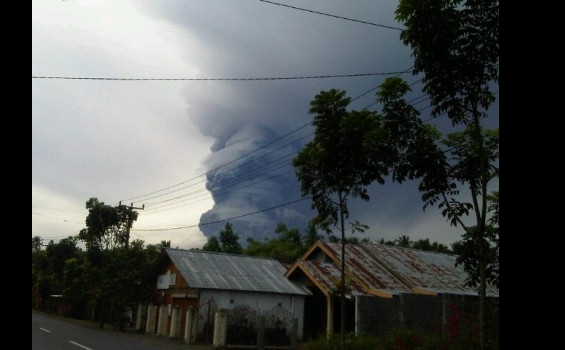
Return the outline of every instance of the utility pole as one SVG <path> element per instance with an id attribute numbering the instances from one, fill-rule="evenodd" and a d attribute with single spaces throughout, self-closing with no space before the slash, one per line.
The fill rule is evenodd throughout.
<path id="1" fill-rule="evenodd" d="M 142 207 L 133 207 L 133 201 L 130 205 L 128 212 L 127 230 L 126 241 L 126 249 L 129 248 L 130 226 L 131 228 L 132 223 L 131 220 L 132 220 L 131 216 L 133 211 L 133 209 L 137 209 L 144 210 L 144 205 L 143 203 Z M 121 205 L 121 200 L 119 203 L 120 207 Z"/>

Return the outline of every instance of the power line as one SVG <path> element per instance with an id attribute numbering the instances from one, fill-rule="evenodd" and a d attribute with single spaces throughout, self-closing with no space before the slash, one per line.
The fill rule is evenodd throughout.
<path id="1" fill-rule="evenodd" d="M 195 200 L 191 202 L 185 204 L 191 204 L 199 202 L 212 197 L 209 191 L 205 193 L 201 193 L 192 197 L 183 199 L 176 202 L 162 205 L 148 209 L 149 213 L 145 215 L 152 214 L 171 209 L 179 207 L 177 204 L 185 205 L 184 203 L 193 199 Z M 222 189 L 215 191 L 210 191 L 214 193 L 214 198 L 222 197 L 229 193 L 230 194 L 243 189 L 251 187 L 270 180 L 274 178 L 282 176 L 292 172 L 294 170 L 292 169 L 287 170 L 287 171 L 273 175 L 269 177 L 235 188 Z M 200 199 L 196 199 L 198 197 L 207 197 Z"/>
<path id="2" fill-rule="evenodd" d="M 293 201 L 284 203 L 279 205 L 264 209 L 253 212 L 240 215 L 224 219 L 193 225 L 187 226 L 181 226 L 172 228 L 160 229 L 131 229 L 134 231 L 165 231 L 182 229 L 199 227 L 200 226 L 209 225 L 224 222 L 235 219 L 256 214 L 285 206 L 299 202 L 311 198 L 309 197 L 304 197 Z"/>
<path id="3" fill-rule="evenodd" d="M 170 203 L 167 205 L 175 204 L 199 197 L 208 196 L 211 192 L 217 198 L 219 194 L 237 191 L 268 180 L 281 175 L 280 172 L 253 183 L 237 187 L 236 186 L 249 181 L 260 176 L 266 175 L 270 172 L 277 171 L 291 165 L 290 161 L 289 163 L 283 162 L 297 152 L 293 152 L 263 166 L 250 172 L 244 173 L 232 178 L 218 182 L 206 190 L 202 189 L 179 196 L 148 204 L 148 210 L 155 209 L 154 207 L 162 208 L 163 206 L 158 205 L 175 200 L 185 198 L 181 201 Z"/>
<path id="4" fill-rule="evenodd" d="M 204 173 L 179 183 L 174 185 L 169 186 L 160 190 L 154 191 L 150 193 L 143 195 L 136 196 L 131 198 L 122 200 L 123 201 L 127 201 L 135 199 L 138 199 L 152 195 L 177 187 L 199 178 L 226 166 L 246 157 L 267 147 L 289 136 L 310 125 L 312 123 L 308 122 L 272 141 L 257 148 L 252 151 L 232 160 L 222 164 Z M 287 146 L 298 141 L 294 141 L 284 146 Z M 272 150 L 269 154 L 274 152 Z"/>
<path id="5" fill-rule="evenodd" d="M 83 213 L 82 211 L 70 210 L 54 208 L 45 207 L 32 205 L 32 208 L 36 208 L 50 210 L 58 211 L 69 212 L 84 214 Z"/>
<path id="6" fill-rule="evenodd" d="M 228 182 L 228 186 L 236 185 L 241 182 L 248 181 L 249 175 L 261 175 L 267 171 L 273 165 L 297 153 L 294 151 L 270 162 L 260 168 L 253 169 L 253 171 L 236 176 L 227 180 L 218 182 L 214 184 L 214 187 L 208 189 L 208 191 L 213 192 L 216 187 L 224 187 Z M 250 161 L 240 164 L 236 167 L 227 170 L 232 170 L 238 168 L 242 168 L 247 165 L 257 161 L 271 154 L 281 150 L 312 135 L 313 133 L 307 135 L 277 148 Z M 207 181 L 207 178 L 198 182 L 167 192 L 144 199 L 144 201 L 157 198 L 183 190 L 203 182 Z M 150 203 L 147 203 L 148 208 L 155 205 L 175 199 L 177 199 L 201 192 L 206 191 L 203 189 L 199 189 L 178 197 L 163 200 Z M 205 174 L 199 176 L 206 175 L 212 173 L 216 169 L 212 169 Z M 225 172 L 213 175 L 215 178 L 225 173 Z M 245 155 L 245 157 L 257 151 L 257 149 Z M 263 148 L 267 145 L 265 145 L 260 148 Z M 237 158 L 241 159 L 242 157 Z"/>
<path id="7" fill-rule="evenodd" d="M 179 183 L 150 193 L 129 198 L 122 201 L 126 201 L 143 198 L 143 201 L 160 197 L 191 187 L 207 180 L 203 180 L 178 189 L 163 193 L 162 192 L 172 189 L 197 179 L 235 162 L 263 149 L 289 136 L 312 124 L 308 122 L 270 142 L 265 144 L 258 148 L 239 157 L 225 163 L 204 173 Z M 299 139 L 286 144 L 261 156 L 260 158 L 264 157 L 301 140 L 313 134 L 311 133 L 305 136 L 304 136 Z M 373 91 L 378 88 L 378 85 L 350 100 L 352 102 Z M 179 197 L 175 197 L 175 199 L 179 199 L 202 191 L 203 190 L 198 190 Z M 150 206 L 157 205 L 164 202 L 170 201 L 171 199 L 160 201 L 148 204 L 148 208 Z M 397 76 L 408 72 L 414 67 L 412 66 L 398 73 Z M 233 169 L 243 166 L 251 162 L 247 162 L 230 169 Z M 146 197 L 151 196 L 153 197 L 146 198 Z M 253 160 L 256 161 L 258 158 Z"/>
<path id="8" fill-rule="evenodd" d="M 239 218 L 274 209 L 308 199 L 310 197 L 304 197 L 304 198 L 281 204 L 280 205 L 237 216 L 220 220 L 205 223 L 201 223 L 197 225 L 183 226 L 176 227 L 172 228 L 154 229 L 135 229 L 135 231 L 161 231 L 176 230 L 186 228 L 191 228 L 223 222 Z M 286 137 L 310 124 L 308 123 L 304 125 L 261 147 L 243 156 L 224 164 L 222 166 L 215 168 L 217 169 L 231 163 L 257 151 Z M 161 201 L 153 204 L 154 205 L 183 197 L 187 195 Z M 268 164 L 275 164 L 289 155 L 287 155 L 279 159 Z M 366 94 L 375 89 L 372 89 L 356 97 L 356 99 Z M 227 186 L 234 186 L 244 181 L 237 181 L 234 183 Z M 170 205 L 175 205 L 190 199 L 190 198 L 184 200 L 173 203 Z M 411 100 L 412 101 L 419 100 L 422 96 L 417 97 Z M 268 180 L 268 178 L 254 183 L 255 184 Z M 237 190 L 247 187 L 252 186 L 250 185 L 241 187 L 236 189 Z M 223 189 L 222 194 L 229 190 Z M 197 191 L 187 194 L 188 195 L 193 194 Z M 33 213 L 37 215 L 41 215 L 42 214 Z M 234 179 L 228 180 L 233 182 Z M 167 187 L 170 188 L 178 185 Z M 269 178 L 278 176 L 276 175 Z M 249 175 L 248 173 L 243 175 Z M 285 146 L 278 148 L 280 149 Z M 499 93 L 497 91 L 495 94 Z M 450 151 L 448 150 L 443 152 Z M 274 151 L 269 152 L 273 153 Z M 158 191 L 153 193 L 160 192 Z M 260 157 L 264 157 L 264 155 Z M 420 103 L 421 101 L 417 102 Z"/>
<path id="9" fill-rule="evenodd" d="M 65 223 L 82 224 L 84 223 L 74 221 L 70 221 L 65 219 L 59 218 L 54 217 L 42 214 L 32 211 L 32 214 L 35 215 L 45 217 L 53 220 L 67 222 Z"/>
<path id="10" fill-rule="evenodd" d="M 341 16 L 334 15 L 317 11 L 311 10 L 306 9 L 293 6 L 274 2 L 270 1 L 263 0 L 259 0 L 259 1 L 271 4 L 290 8 L 302 11 L 318 14 L 330 17 L 346 20 L 355 22 L 365 24 L 391 29 L 402 31 L 403 29 L 401 28 L 390 26 L 364 21 L 349 18 Z"/>
<path id="11" fill-rule="evenodd" d="M 32 79 L 45 79 L 68 80 L 90 80 L 113 81 L 262 81 L 285 80 L 321 79 L 332 78 L 339 78 L 360 77 L 369 76 L 390 75 L 399 74 L 403 72 L 386 72 L 382 73 L 360 73 L 356 74 L 334 75 L 301 76 L 289 77 L 269 77 L 247 78 L 123 78 L 101 77 L 79 77 L 57 76 L 32 76 Z"/>
<path id="12" fill-rule="evenodd" d="M 225 184 L 228 188 L 225 188 L 225 186 L 218 186 L 218 190 L 211 189 L 213 190 L 211 191 L 217 195 L 226 193 L 230 191 L 233 192 L 249 186 L 240 186 L 239 188 L 235 188 L 235 186 L 244 182 L 248 182 L 250 173 L 246 173 L 237 177 L 245 179 L 241 180 L 237 180 L 237 178 L 233 178 L 226 180 L 227 184 L 220 182 L 215 185 L 223 185 Z M 157 205 L 158 212 L 164 210 L 168 210 L 163 207 L 173 206 L 197 197 L 201 197 L 203 195 L 195 195 L 199 192 L 202 192 L 203 190 L 194 191 L 185 195 L 152 203 L 151 205 Z M 310 124 L 309 122 L 269 143 L 262 146 L 238 158 L 224 164 L 210 171 L 216 170 L 227 165 L 232 163 L 264 148 L 294 133 Z M 258 212 L 243 214 L 234 218 L 242 217 L 253 214 Z M 362 96 L 375 89 L 374 88 L 360 95 L 355 98 L 356 99 Z M 275 164 L 282 159 L 281 157 L 277 160 L 269 163 L 270 164 Z M 168 203 L 164 205 L 159 206 L 158 204 L 163 204 L 166 202 L 174 201 L 173 200 L 178 200 L 172 203 Z M 196 226 L 184 226 L 178 228 L 187 228 L 194 227 Z M 268 178 L 254 183 L 255 184 L 268 180 Z M 423 96 L 420 96 L 410 101 L 414 101 L 419 99 Z M 176 185 L 167 187 L 167 189 L 175 187 L 181 184 Z M 170 230 L 168 229 L 155 229 L 156 231 L 163 230 Z M 269 152 L 269 154 L 274 152 L 283 147 L 281 147 L 276 150 Z M 165 190 L 161 190 L 151 193 L 158 193 Z M 177 191 L 172 191 L 165 194 L 169 194 Z M 289 205 L 295 202 L 291 202 L 284 205 Z M 243 166 L 241 164 L 236 167 L 232 169 Z M 188 180 L 181 183 L 182 184 L 187 182 L 191 180 Z M 229 220 L 229 219 L 218 221 L 219 222 Z M 156 196 L 151 198 L 161 197 L 160 196 Z M 272 208 L 270 208 L 262 210 L 268 210 Z M 177 199 L 186 198 L 181 200 Z M 242 164 L 248 164 L 250 162 Z M 265 170 L 264 166 L 262 170 Z M 260 157 L 267 156 L 264 155 Z M 208 172 L 204 174 L 203 175 L 207 174 Z M 184 197 L 190 196 L 187 198 Z M 230 186 L 231 190 L 229 188 Z"/>

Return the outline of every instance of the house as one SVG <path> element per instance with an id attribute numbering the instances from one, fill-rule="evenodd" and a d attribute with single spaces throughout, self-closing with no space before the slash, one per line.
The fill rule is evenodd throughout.
<path id="1" fill-rule="evenodd" d="M 385 334 L 397 326 L 423 330 L 444 331 L 453 317 L 453 309 L 468 311 L 477 307 L 478 295 L 477 289 L 465 286 L 466 273 L 461 266 L 455 267 L 457 255 L 446 254 L 367 242 L 345 244 L 345 265 L 346 286 L 350 289 L 346 301 L 346 331 L 350 332 L 372 334 Z M 288 269 L 285 275 L 289 280 L 303 285 L 313 293 L 305 299 L 305 321 L 304 335 L 305 339 L 341 331 L 341 305 L 338 291 L 341 275 L 341 243 L 319 241 Z M 498 299 L 498 289 L 489 286 L 486 293 L 489 298 Z"/>
<path id="2" fill-rule="evenodd" d="M 164 248 L 154 266 L 155 296 L 154 301 L 155 305 L 168 305 L 170 316 L 172 308 L 179 309 L 181 321 L 178 327 L 181 331 L 186 328 L 184 316 L 189 308 L 193 308 L 197 314 L 197 337 L 201 339 L 211 332 L 215 312 L 221 309 L 234 311 L 234 316 L 252 323 L 257 315 L 266 315 L 269 320 L 287 325 L 292 319 L 298 319 L 297 338 L 301 341 L 304 322 L 304 301 L 306 296 L 311 294 L 308 289 L 290 281 L 284 275 L 287 269 L 275 259 L 193 250 Z M 171 334 L 169 325 L 165 334 Z"/>

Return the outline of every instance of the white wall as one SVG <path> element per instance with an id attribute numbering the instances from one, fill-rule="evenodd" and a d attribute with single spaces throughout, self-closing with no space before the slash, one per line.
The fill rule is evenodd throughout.
<path id="1" fill-rule="evenodd" d="M 293 318 L 298 318 L 298 339 L 302 341 L 303 333 L 304 311 L 304 296 L 299 296 L 283 294 L 230 291 L 217 290 L 200 290 L 200 300 L 201 304 L 206 302 L 212 300 L 218 309 L 231 309 L 235 307 L 244 305 L 262 311 L 271 311 L 280 306 L 291 313 Z M 207 315 L 200 315 L 205 319 Z M 203 311 L 206 312 L 205 308 Z"/>

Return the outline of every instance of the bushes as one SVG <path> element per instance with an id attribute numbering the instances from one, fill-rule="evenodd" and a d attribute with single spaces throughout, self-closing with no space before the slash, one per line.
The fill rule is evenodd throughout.
<path id="1" fill-rule="evenodd" d="M 351 333 L 347 333 L 345 340 L 345 349 L 350 350 L 372 350 L 385 349 L 381 339 L 377 337 L 361 335 L 356 336 Z M 307 350 L 341 350 L 341 338 L 340 334 L 332 334 L 328 339 L 324 336 L 317 339 L 307 342 Z"/>
<path id="2" fill-rule="evenodd" d="M 440 334 L 430 334 L 402 328 L 398 328 L 385 335 L 380 336 L 366 335 L 355 335 L 351 333 L 347 334 L 345 340 L 345 349 L 350 350 L 477 350 L 478 336 L 470 338 L 468 332 L 463 332 L 456 334 L 451 334 L 444 336 Z M 339 334 L 333 334 L 328 339 L 324 336 L 306 343 L 306 350 L 341 350 L 341 338 Z M 495 339 L 489 339 L 490 349 L 499 350 L 498 337 Z"/>

